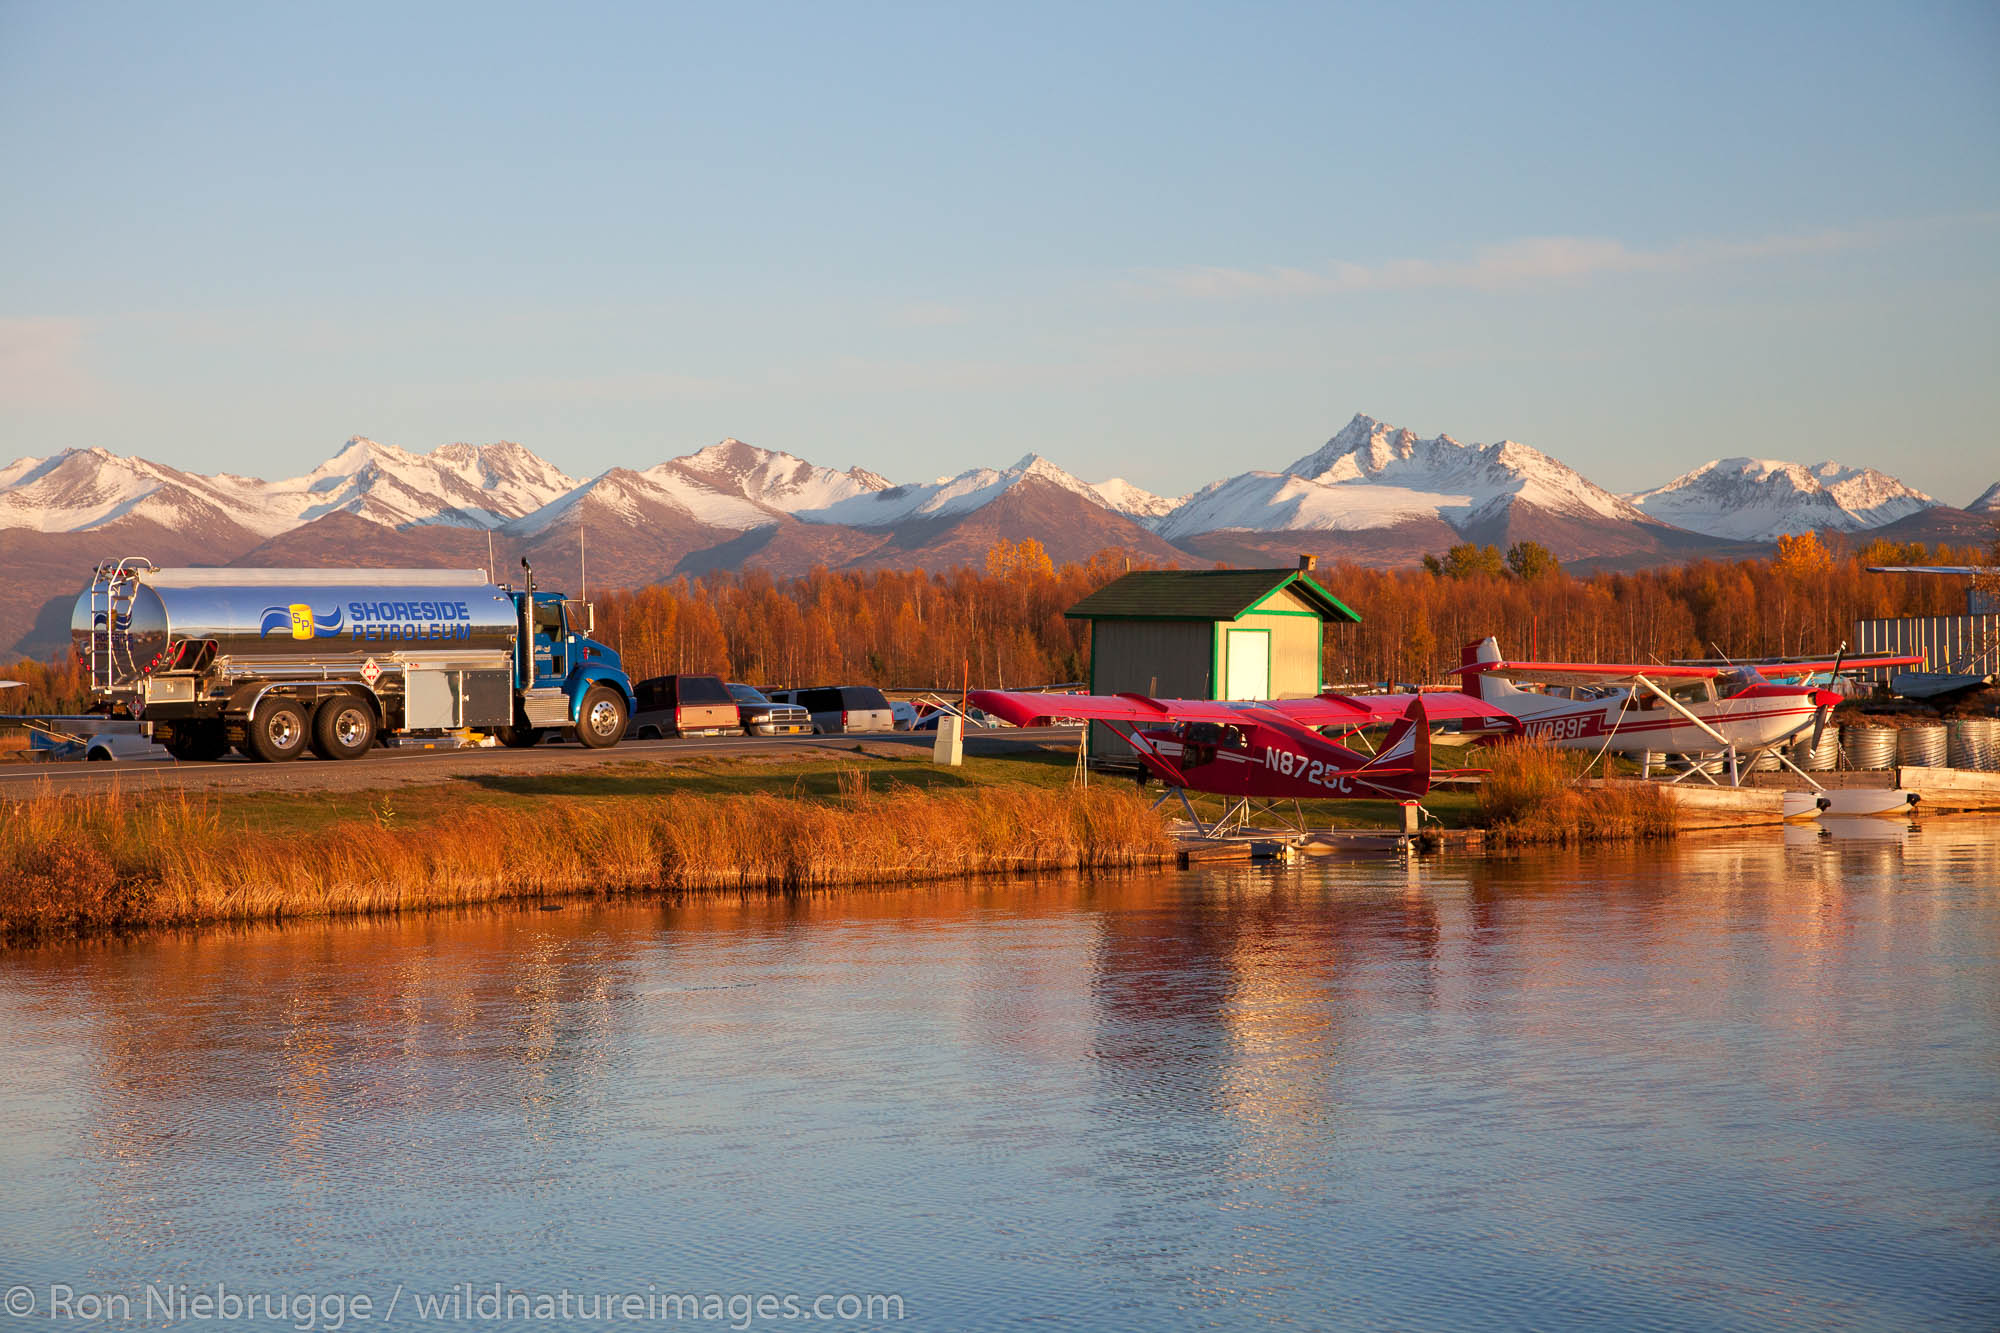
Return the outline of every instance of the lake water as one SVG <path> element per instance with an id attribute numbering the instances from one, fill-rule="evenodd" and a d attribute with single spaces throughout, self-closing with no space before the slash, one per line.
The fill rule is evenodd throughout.
<path id="1" fill-rule="evenodd" d="M 300 1327 L 755 1327 L 1908 1329 L 2000 1326 L 2000 824 L 1935 821 L 1920 832 L 1857 824 L 1839 839 L 1804 832 L 1504 860 L 1357 860 L 925 888 L 814 899 L 507 911 L 157 938 L 0 954 L 0 1276 L 15 1326 Z"/>

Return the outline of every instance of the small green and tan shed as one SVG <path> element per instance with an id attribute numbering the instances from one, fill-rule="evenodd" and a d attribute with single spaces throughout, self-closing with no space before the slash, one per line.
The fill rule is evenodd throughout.
<path id="1" fill-rule="evenodd" d="M 1217 700 L 1298 698 L 1315 696 L 1321 689 L 1325 624 L 1329 619 L 1357 623 L 1360 617 L 1312 578 L 1309 564 L 1296 569 L 1249 569 L 1130 572 L 1068 608 L 1066 618 L 1090 621 L 1090 694 L 1138 693 L 1154 697 Z M 1091 728 L 1090 751 L 1093 759 L 1129 756 L 1131 748 L 1100 723 Z"/>

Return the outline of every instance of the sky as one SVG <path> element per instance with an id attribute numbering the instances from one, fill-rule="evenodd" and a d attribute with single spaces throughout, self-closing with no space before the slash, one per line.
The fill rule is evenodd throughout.
<path id="1" fill-rule="evenodd" d="M 518 440 L 574 475 L 655 463 L 727 436 L 907 481 L 1039 453 L 1091 481 L 1117 474 L 1166 495 L 1307 454 L 1356 413 L 1466 441 L 1517 438 L 1619 491 L 1653 486 L 1719 455 L 1874 465 L 1957 505 L 2000 478 L 2000 5 L 1966 4 L 686 6 L 0 3 L 0 460 L 93 445 L 198 471 L 304 473 L 356 433 L 421 451 L 449 441 Z"/>

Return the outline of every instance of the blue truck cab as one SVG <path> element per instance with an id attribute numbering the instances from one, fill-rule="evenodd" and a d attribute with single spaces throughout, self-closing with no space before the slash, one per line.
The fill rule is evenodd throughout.
<path id="1" fill-rule="evenodd" d="M 590 748 L 605 748 L 621 741 L 637 704 L 633 689 L 616 651 L 591 637 L 595 611 L 590 603 L 535 589 L 532 572 L 523 560 L 525 588 L 510 591 L 522 628 L 514 655 L 518 704 L 515 725 L 502 731 L 502 741 L 513 746 L 535 745 L 550 729 L 574 726 L 578 741 Z"/>

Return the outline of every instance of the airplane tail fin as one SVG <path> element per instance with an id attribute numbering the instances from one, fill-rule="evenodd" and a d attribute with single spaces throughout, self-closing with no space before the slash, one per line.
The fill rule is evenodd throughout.
<path id="1" fill-rule="evenodd" d="M 1489 636 L 1481 640 L 1465 643 L 1461 653 L 1461 693 L 1489 701 L 1501 696 L 1523 692 L 1511 682 L 1492 676 L 1489 672 L 1472 669 L 1480 666 L 1504 660 L 1495 637 Z"/>
<path id="2" fill-rule="evenodd" d="M 1372 770 L 1391 770 L 1374 779 L 1375 785 L 1395 791 L 1412 799 L 1420 798 L 1430 790 L 1432 776 L 1430 730 L 1422 696 L 1413 699 L 1404 714 L 1392 723 L 1379 749 L 1359 771 L 1366 775 Z"/>

